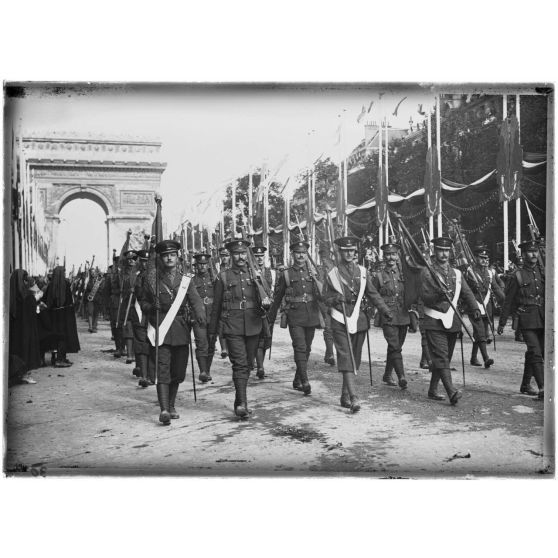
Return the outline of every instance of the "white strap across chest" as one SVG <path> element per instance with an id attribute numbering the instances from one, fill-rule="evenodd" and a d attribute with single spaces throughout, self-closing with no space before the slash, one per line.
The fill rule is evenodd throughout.
<path id="1" fill-rule="evenodd" d="M 182 278 L 177 295 L 165 317 L 159 327 L 159 332 L 158 345 L 161 346 L 168 331 L 186 295 L 191 279 L 191 277 L 184 275 Z M 147 329 L 147 336 L 152 346 L 155 346 L 155 336 L 156 330 L 149 322 Z"/>
<path id="2" fill-rule="evenodd" d="M 445 329 L 450 329 L 453 323 L 454 309 L 458 301 L 461 289 L 461 277 L 462 279 L 461 273 L 458 269 L 454 269 L 456 276 L 456 287 L 454 296 L 452 302 L 454 306 L 450 306 L 446 312 L 442 312 L 429 308 L 425 306 L 424 309 L 425 314 L 432 318 L 441 320 L 443 325 Z"/>
<path id="3" fill-rule="evenodd" d="M 351 316 L 347 316 L 348 329 L 351 334 L 356 333 L 361 302 L 363 297 L 366 285 L 366 269 L 359 265 L 360 275 L 360 290 Z M 341 284 L 338 268 L 334 267 L 329 271 L 328 275 L 335 290 L 344 296 L 344 291 Z M 343 324 L 345 323 L 343 313 L 331 307 L 331 316 L 337 321 Z"/>

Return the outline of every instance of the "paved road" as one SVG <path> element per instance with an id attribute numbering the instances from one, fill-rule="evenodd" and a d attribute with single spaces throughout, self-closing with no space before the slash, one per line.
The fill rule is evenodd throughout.
<path id="1" fill-rule="evenodd" d="M 211 384 L 197 386 L 198 401 L 194 404 L 190 369 L 176 401 L 181 417 L 166 428 L 158 424 L 158 407 L 154 388 L 140 389 L 131 373 L 133 366 L 112 357 L 109 324 L 103 321 L 97 334 L 88 334 L 84 321 L 77 319 L 83 351 L 69 357 L 75 364 L 66 370 L 48 367 L 35 371 L 36 385 L 17 385 L 9 390 L 7 470 L 23 475 L 42 473 L 53 475 L 67 474 L 294 475 L 350 474 L 381 477 L 464 476 L 474 475 L 539 476 L 543 468 L 543 402 L 518 394 L 525 345 L 513 341 L 512 331 L 497 340 L 496 365 L 488 371 L 466 365 L 466 390 L 458 406 L 427 400 L 428 372 L 419 369 L 420 337 L 409 334 L 404 351 L 410 387 L 405 391 L 381 384 L 385 345 L 380 329 L 371 329 L 373 381 L 371 388 L 366 358 L 357 380 L 364 408 L 355 416 L 339 406 L 340 378 L 335 368 L 323 363 L 324 347 L 321 332 L 317 332 L 309 368 L 313 395 L 306 397 L 292 389 L 293 366 L 288 332 L 277 327 L 266 380 L 250 379 L 248 396 L 253 415 L 249 421 L 238 421 L 231 412 L 234 395 L 229 362 L 216 357 Z M 454 359 L 454 383 L 462 384 L 459 344 Z M 465 341 L 466 363 L 471 345 Z"/>

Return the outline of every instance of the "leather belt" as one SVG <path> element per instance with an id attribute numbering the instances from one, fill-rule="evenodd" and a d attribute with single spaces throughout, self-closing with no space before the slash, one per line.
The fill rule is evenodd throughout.
<path id="1" fill-rule="evenodd" d="M 303 296 L 293 296 L 289 297 L 289 302 L 304 303 L 310 302 L 316 299 L 313 295 L 304 294 Z"/>
<path id="2" fill-rule="evenodd" d="M 214 299 L 213 297 L 207 297 L 207 296 L 203 298 L 203 301 L 204 305 L 208 305 L 213 303 Z"/>
<path id="3" fill-rule="evenodd" d="M 258 308 L 259 306 L 256 302 L 252 301 L 243 300 L 241 301 L 237 301 L 229 302 L 227 306 L 228 311 L 229 310 L 241 310 Z"/>

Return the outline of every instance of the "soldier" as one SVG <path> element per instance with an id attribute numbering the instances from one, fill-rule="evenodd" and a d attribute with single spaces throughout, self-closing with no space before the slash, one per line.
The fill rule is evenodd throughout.
<path id="1" fill-rule="evenodd" d="M 492 322 L 494 313 L 493 312 L 492 293 L 501 304 L 504 299 L 504 294 L 497 280 L 495 271 L 489 268 L 489 254 L 487 245 L 478 245 L 474 250 L 476 260 L 475 265 L 467 270 L 467 280 L 470 285 L 477 302 L 478 307 L 481 314 L 481 320 L 472 322 L 474 342 L 471 355 L 470 364 L 474 366 L 482 366 L 477 357 L 477 353 L 479 348 L 484 362 L 484 366 L 487 370 L 494 363 L 493 359 L 489 357 L 487 350 L 487 344 L 491 342 L 490 335 L 490 326 L 489 321 Z"/>
<path id="2" fill-rule="evenodd" d="M 188 303 L 193 310 L 194 316 L 199 325 L 205 325 L 205 311 L 203 303 L 189 276 L 181 274 L 177 267 L 180 244 L 172 239 L 158 242 L 155 248 L 161 269 L 147 270 L 141 300 L 141 309 L 148 314 L 148 337 L 150 344 L 150 367 L 154 369 L 156 351 L 155 346 L 157 309 L 159 312 L 159 335 L 157 392 L 160 409 L 159 421 L 164 425 L 169 425 L 172 419 L 178 419 L 179 415 L 174 408 L 179 385 L 185 378 L 189 352 L 190 330 L 188 315 Z M 158 291 L 156 285 L 156 272 L 159 276 Z"/>
<path id="3" fill-rule="evenodd" d="M 193 326 L 196 349 L 196 357 L 200 371 L 199 376 L 199 381 L 206 383 L 212 380 L 210 370 L 213 358 L 215 347 L 209 344 L 209 337 L 207 327 L 210 320 L 213 307 L 214 297 L 214 279 L 211 274 L 210 269 L 210 255 L 206 253 L 198 253 L 193 256 L 195 260 L 196 274 L 192 281 L 197 291 L 203 302 L 205 310 L 206 325 L 202 327 L 199 323 L 194 323 Z"/>
<path id="4" fill-rule="evenodd" d="M 270 290 L 270 297 L 272 292 L 273 293 L 275 285 L 275 271 L 268 267 L 265 267 L 265 253 L 268 249 L 262 245 L 257 245 L 252 248 L 252 252 L 266 283 Z M 258 379 L 265 379 L 265 371 L 264 366 L 265 354 L 271 347 L 272 339 L 271 334 L 267 335 L 266 329 L 262 329 L 262 334 L 259 341 L 258 348 L 256 352 L 256 365 L 257 371 L 256 375 Z M 268 319 L 272 328 L 274 320 Z"/>
<path id="5" fill-rule="evenodd" d="M 223 271 L 230 268 L 231 264 L 231 257 L 230 253 L 224 245 L 219 248 L 219 271 Z M 222 333 L 222 325 L 220 322 L 218 330 L 219 343 L 221 348 L 221 359 L 227 358 L 228 355 L 227 344 L 226 340 Z"/>
<path id="6" fill-rule="evenodd" d="M 524 374 L 520 389 L 521 393 L 528 393 L 532 373 L 539 389 L 538 400 L 544 400 L 544 351 L 545 285 L 545 273 L 538 263 L 539 251 L 538 241 L 526 241 L 519 246 L 522 251 L 524 263 L 523 268 L 516 270 L 514 277 L 510 279 L 507 286 L 497 331 L 500 336 L 503 332 L 508 318 L 513 313 L 517 313 L 517 322 L 516 331 L 520 331 L 527 346 L 526 360 Z"/>
<path id="7" fill-rule="evenodd" d="M 275 290 L 273 303 L 269 313 L 271 322 L 273 323 L 279 307 L 285 297 L 287 322 L 294 352 L 296 371 L 293 382 L 293 389 L 301 391 L 308 396 L 311 392 L 311 386 L 308 379 L 307 366 L 316 327 L 320 327 L 320 310 L 317 302 L 321 296 L 314 276 L 310 273 L 307 260 L 309 244 L 303 239 L 290 244 L 294 264 L 284 271 L 280 276 Z"/>
<path id="8" fill-rule="evenodd" d="M 126 352 L 126 364 L 130 364 L 134 362 L 133 355 L 133 342 L 134 338 L 132 320 L 132 316 L 130 310 L 132 306 L 135 282 L 138 272 L 136 268 L 137 254 L 136 250 L 127 250 L 124 254 L 124 264 L 121 277 L 121 301 L 120 314 L 122 337 Z M 139 372 L 134 368 L 134 376 Z"/>
<path id="9" fill-rule="evenodd" d="M 121 283 L 119 267 L 119 256 L 116 255 L 116 249 L 113 249 L 113 264 L 109 268 L 107 279 L 105 282 L 105 296 L 110 314 L 110 322 L 112 335 L 115 345 L 115 351 L 113 357 L 120 358 L 123 353 L 123 344 L 122 329 L 118 327 L 117 321 L 120 319 L 118 316 L 121 304 Z"/>
<path id="10" fill-rule="evenodd" d="M 338 238 L 334 241 L 340 251 L 340 263 L 329 272 L 323 294 L 325 304 L 330 307 L 332 333 L 337 355 L 338 370 L 343 376 L 342 392 L 340 402 L 342 407 L 349 408 L 354 413 L 360 410 L 360 402 L 356 393 L 354 374 L 343 312 L 343 302 L 356 369 L 360 367 L 362 348 L 369 325 L 369 318 L 365 312 L 362 303 L 365 296 L 370 304 L 375 306 L 383 313 L 386 320 L 390 320 L 392 316 L 390 310 L 374 287 L 366 269 L 355 262 L 358 250 L 356 237 L 349 236 Z"/>
<path id="11" fill-rule="evenodd" d="M 220 272 L 215 284 L 214 295 L 214 303 L 209 330 L 211 343 L 213 345 L 220 318 L 222 321 L 222 331 L 226 340 L 232 367 L 235 390 L 234 413 L 242 419 L 248 418 L 250 412 L 248 408 L 247 397 L 247 386 L 251 364 L 254 360 L 263 324 L 263 317 L 262 304 L 266 302 L 260 300 L 255 278 L 251 276 L 247 260 L 247 252 L 248 242 L 243 239 L 229 241 L 226 246 L 232 256 L 232 267 Z"/>
<path id="12" fill-rule="evenodd" d="M 104 281 L 102 273 L 97 268 L 96 272 L 91 269 L 89 271 L 90 277 L 84 295 L 87 301 L 88 332 L 93 333 L 97 333 L 98 325 L 98 315 L 102 305 Z"/>
<path id="13" fill-rule="evenodd" d="M 428 392 L 428 398 L 435 400 L 444 400 L 443 396 L 438 394 L 437 389 L 440 379 L 447 392 L 451 405 L 456 405 L 462 395 L 460 391 L 454 388 L 452 381 L 450 364 L 457 338 L 461 331 L 461 323 L 454 310 L 457 306 L 458 300 L 463 300 L 474 320 L 480 319 L 480 312 L 475 298 L 461 272 L 449 265 L 450 252 L 453 242 L 450 238 L 441 236 L 432 240 L 434 248 L 434 260 L 432 264 L 433 271 L 445 287 L 440 287 L 427 268 L 423 269 L 421 273 L 419 288 L 419 295 L 424 305 L 424 327 L 432 362 L 431 371 L 432 375 Z M 448 301 L 446 295 L 453 301 L 453 309 Z"/>
<path id="14" fill-rule="evenodd" d="M 133 287 L 134 291 L 134 298 L 131 305 L 130 312 L 130 317 L 132 325 L 133 337 L 133 350 L 135 357 L 136 364 L 133 374 L 139 378 L 138 386 L 144 388 L 154 384 L 154 380 L 153 373 L 149 374 L 148 360 L 149 356 L 149 343 L 147 337 L 147 315 L 142 311 L 139 300 L 143 293 L 147 264 L 149 256 L 148 250 L 143 249 L 137 251 L 138 261 L 137 259 L 138 266 L 136 271 L 136 275 Z"/>
<path id="15" fill-rule="evenodd" d="M 324 322 L 323 333 L 323 337 L 325 345 L 325 350 L 324 363 L 334 366 L 335 364 L 333 339 L 331 327 L 331 316 L 326 310 L 322 301 L 320 305 Z M 318 274 L 320 282 L 324 285 L 328 274 L 334 266 L 334 264 L 331 258 L 330 245 L 328 244 L 320 246 L 319 252 L 321 263 L 318 269 Z"/>
<path id="16" fill-rule="evenodd" d="M 375 325 L 381 327 L 387 343 L 387 353 L 385 371 L 381 381 L 392 387 L 397 385 L 392 376 L 392 372 L 395 368 L 399 387 L 403 390 L 407 388 L 407 382 L 403 363 L 402 350 L 410 323 L 409 309 L 405 307 L 405 281 L 399 264 L 399 246 L 393 240 L 381 246 L 385 263 L 382 269 L 376 272 L 372 281 L 375 288 L 391 311 L 392 319 L 387 322 L 379 312 L 376 316 Z"/>

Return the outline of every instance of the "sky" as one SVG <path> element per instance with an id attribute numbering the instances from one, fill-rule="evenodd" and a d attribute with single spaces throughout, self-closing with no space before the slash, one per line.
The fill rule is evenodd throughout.
<path id="1" fill-rule="evenodd" d="M 348 154 L 364 137 L 364 123 L 387 116 L 391 126 L 407 128 L 411 117 L 415 123 L 423 118 L 418 113 L 419 102 L 425 108 L 434 98 L 428 86 L 394 84 L 326 85 L 235 86 L 159 84 L 126 86 L 114 85 L 85 87 L 67 86 L 53 94 L 38 86 L 28 88 L 25 97 L 13 101 L 15 122 L 20 122 L 22 132 L 45 133 L 55 132 L 110 137 L 138 137 L 162 141 L 162 159 L 168 164 L 161 181 L 161 194 L 163 198 L 163 215 L 168 231 L 174 230 L 186 219 L 198 220 L 207 225 L 213 225 L 219 221 L 219 211 L 227 184 L 266 162 L 272 173 L 280 161 L 284 161 L 276 179 L 281 182 L 297 175 L 320 156 L 338 160 L 343 153 Z M 79 218 L 87 206 L 72 203 L 68 204 L 67 219 Z M 198 201 L 212 199 L 205 214 L 200 215 Z M 370 108 L 370 112 L 357 124 L 357 118 L 363 107 Z M 396 117 L 392 113 L 403 97 Z M 342 141 L 338 143 L 340 125 Z"/>

